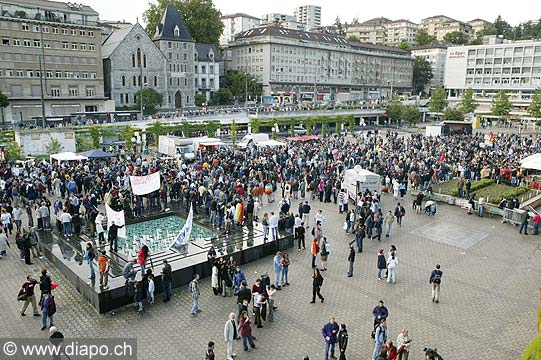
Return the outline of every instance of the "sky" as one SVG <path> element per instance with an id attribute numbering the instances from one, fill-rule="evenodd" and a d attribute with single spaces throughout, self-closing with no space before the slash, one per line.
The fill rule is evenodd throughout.
<path id="1" fill-rule="evenodd" d="M 267 13 L 284 13 L 293 15 L 294 7 L 309 4 L 322 6 L 322 25 L 331 25 L 338 15 L 343 22 L 350 23 L 354 17 L 362 21 L 381 16 L 394 20 L 403 18 L 417 23 L 423 18 L 436 15 L 445 15 L 463 21 L 467 21 L 480 18 L 493 22 L 499 14 L 512 25 L 517 25 L 522 22 L 541 18 L 541 0 L 517 0 L 512 2 L 501 0 L 389 0 L 382 1 L 338 0 L 277 0 L 269 1 L 247 0 L 214 0 L 214 4 L 224 15 L 240 12 L 259 17 Z M 99 13 L 102 20 L 123 20 L 134 23 L 138 17 L 142 23 L 142 14 L 148 6 L 149 0 L 79 0 L 83 3 L 90 6 Z"/>

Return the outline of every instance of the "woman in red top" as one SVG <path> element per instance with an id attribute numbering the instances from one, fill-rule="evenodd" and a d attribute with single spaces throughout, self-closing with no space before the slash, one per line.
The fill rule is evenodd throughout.
<path id="1" fill-rule="evenodd" d="M 248 343 L 249 343 L 252 349 L 256 348 L 253 337 L 252 338 L 251 331 L 251 321 L 248 316 L 246 311 L 242 311 L 240 317 L 240 330 L 239 332 L 242 339 L 242 340 L 244 351 L 249 351 L 247 342 Z"/>
<path id="2" fill-rule="evenodd" d="M 397 349 L 396 347 L 391 340 L 388 340 L 386 344 L 388 357 L 389 360 L 396 360 L 398 355 Z"/>
<path id="3" fill-rule="evenodd" d="M 149 249 L 147 245 L 144 245 L 139 249 L 137 257 L 138 263 L 141 267 L 141 272 L 143 277 L 145 274 L 145 270 L 146 262 L 150 255 L 150 253 Z"/>

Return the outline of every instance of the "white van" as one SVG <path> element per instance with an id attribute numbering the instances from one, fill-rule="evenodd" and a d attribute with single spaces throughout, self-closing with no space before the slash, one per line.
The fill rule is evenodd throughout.
<path id="1" fill-rule="evenodd" d="M 257 134 L 248 134 L 243 137 L 237 145 L 237 147 L 241 149 L 245 149 L 251 146 L 254 146 L 261 142 L 270 140 L 269 139 L 269 134 L 259 133 Z"/>

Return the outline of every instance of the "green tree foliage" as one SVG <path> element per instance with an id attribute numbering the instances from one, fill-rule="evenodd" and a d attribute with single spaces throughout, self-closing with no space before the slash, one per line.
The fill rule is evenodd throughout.
<path id="1" fill-rule="evenodd" d="M 444 111 L 447 106 L 447 94 L 443 86 L 438 86 L 434 92 L 433 93 L 430 100 L 429 106 L 429 110 L 432 112 L 436 112 L 440 113 Z"/>
<path id="2" fill-rule="evenodd" d="M 476 37 L 476 38 L 471 41 L 470 44 L 473 45 L 481 45 L 484 36 L 492 35 L 496 35 L 496 29 L 492 27 L 490 28 L 483 29 L 475 33 Z"/>
<path id="3" fill-rule="evenodd" d="M 405 105 L 407 106 L 403 106 L 401 116 L 403 120 L 407 121 L 412 124 L 414 124 L 419 120 L 420 114 L 420 113 L 417 106 L 415 105 Z"/>
<path id="4" fill-rule="evenodd" d="M 89 128 L 89 134 L 92 141 L 92 146 L 94 149 L 99 148 L 100 144 L 101 130 L 99 126 L 95 125 L 94 125 Z"/>
<path id="5" fill-rule="evenodd" d="M 250 122 L 251 132 L 255 134 L 259 133 L 260 121 L 258 118 L 253 118 L 249 120 L 251 121 Z"/>
<path id="6" fill-rule="evenodd" d="M 446 34 L 443 39 L 444 42 L 457 45 L 461 45 L 466 44 L 469 42 L 469 38 L 464 32 L 458 31 L 454 31 Z"/>
<path id="7" fill-rule="evenodd" d="M 321 122 L 321 133 L 322 137 L 325 137 L 327 133 L 327 119 L 324 117 L 319 117 L 318 119 L 319 121 L 317 122 Z"/>
<path id="8" fill-rule="evenodd" d="M 306 117 L 303 122 L 304 125 L 307 131 L 307 135 L 312 135 L 312 133 L 313 119 L 310 117 Z"/>
<path id="9" fill-rule="evenodd" d="M 194 101 L 195 105 L 199 107 L 204 106 L 202 105 L 206 103 L 206 98 L 205 94 L 197 93 L 196 93 L 194 97 Z"/>
<path id="10" fill-rule="evenodd" d="M 355 127 L 355 119 L 353 115 L 348 115 L 348 120 L 347 118 L 348 123 L 349 131 L 352 135 L 353 134 Z"/>
<path id="11" fill-rule="evenodd" d="M 206 121 L 202 124 L 204 125 L 204 130 L 209 137 L 214 137 L 216 133 L 216 130 L 221 127 L 220 122 L 217 120 L 208 120 L 210 121 Z"/>
<path id="12" fill-rule="evenodd" d="M 463 92 L 463 98 L 459 106 L 463 114 L 471 113 L 475 112 L 476 108 L 478 107 L 478 103 L 473 99 L 473 91 L 470 87 Z"/>
<path id="13" fill-rule="evenodd" d="M 76 144 L 76 151 L 78 152 L 82 152 L 90 150 L 91 150 L 95 147 L 93 147 L 92 138 L 89 136 L 87 131 L 83 131 L 85 132 L 76 132 L 75 136 Z"/>
<path id="14" fill-rule="evenodd" d="M 505 38 L 512 39 L 514 33 L 513 28 L 512 26 L 501 17 L 501 15 L 498 15 L 498 16 L 494 23 L 494 27 L 496 30 L 496 35 L 500 36 L 500 35 L 504 37 Z"/>
<path id="15" fill-rule="evenodd" d="M 214 106 L 228 104 L 232 102 L 233 98 L 233 94 L 232 94 L 230 89 L 221 87 L 219 90 L 213 93 L 209 102 L 209 105 Z"/>
<path id="16" fill-rule="evenodd" d="M 51 138 L 51 140 L 48 145 L 47 143 L 44 147 L 48 155 L 56 154 L 61 152 L 63 150 L 64 146 L 60 141 L 54 138 Z"/>
<path id="17" fill-rule="evenodd" d="M 493 115 L 499 118 L 504 118 L 509 115 L 510 111 L 511 111 L 512 105 L 507 94 L 503 91 L 499 91 L 498 94 L 493 97 L 491 107 L 491 111 Z"/>
<path id="18" fill-rule="evenodd" d="M 403 50 L 408 51 L 412 48 L 411 47 L 409 43 L 407 41 L 403 40 L 398 44 L 398 46 L 397 47 Z"/>
<path id="19" fill-rule="evenodd" d="M 535 92 L 533 96 L 532 100 L 527 110 L 530 116 L 535 118 L 536 119 L 540 119 L 541 117 L 541 88 L 538 88 Z"/>
<path id="20" fill-rule="evenodd" d="M 157 0 L 156 2 L 152 2 L 143 14 L 143 18 L 146 23 L 146 30 L 150 37 L 154 36 L 158 23 L 160 22 L 167 5 L 174 5 L 176 6 L 190 33 L 196 42 L 201 43 L 212 43 L 219 46 L 219 41 L 223 28 L 223 24 L 221 21 L 221 12 L 216 8 L 211 0 Z"/>
<path id="21" fill-rule="evenodd" d="M 359 37 L 354 35 L 351 35 L 347 37 L 347 41 L 352 42 L 360 42 L 360 41 Z"/>
<path id="22" fill-rule="evenodd" d="M 464 119 L 464 113 L 461 108 L 457 107 L 454 108 L 448 107 L 445 111 L 443 115 L 443 120 L 463 121 Z"/>
<path id="23" fill-rule="evenodd" d="M 246 90 L 246 80 L 248 83 L 248 99 L 254 100 L 261 96 L 262 92 L 262 84 L 257 82 L 257 79 L 252 75 L 241 72 L 234 70 L 228 70 L 223 78 L 220 79 L 220 87 L 229 90 L 233 98 L 237 99 L 240 102 L 244 102 L 246 97 L 245 98 Z"/>
<path id="24" fill-rule="evenodd" d="M 230 126 L 230 130 L 231 134 L 230 134 L 233 145 L 237 144 L 236 143 L 237 137 L 237 131 L 238 127 L 235 119 L 234 118 Z"/>
<path id="25" fill-rule="evenodd" d="M 415 36 L 415 40 L 416 44 L 421 46 L 426 45 L 428 45 L 436 42 L 436 37 L 428 34 L 425 30 L 421 29 L 419 29 L 416 34 Z"/>
<path id="26" fill-rule="evenodd" d="M 422 57 L 416 56 L 415 58 L 413 70 L 413 83 L 414 93 L 419 94 L 425 90 L 426 86 L 428 85 L 430 81 L 433 77 L 433 70 L 430 62 Z"/>
<path id="27" fill-rule="evenodd" d="M 147 131 L 153 134 L 154 141 L 157 149 L 159 146 L 159 136 L 168 133 L 167 129 L 165 124 L 159 121 L 154 121 L 156 122 L 151 123 L 151 125 L 147 127 Z"/>
<path id="28" fill-rule="evenodd" d="M 394 120 L 398 120 L 397 121 L 401 119 L 403 106 L 397 99 L 394 99 L 388 106 L 386 110 L 387 115 L 391 121 L 391 122 Z"/>
<path id="29" fill-rule="evenodd" d="M 156 113 L 158 107 L 162 106 L 162 95 L 155 90 L 151 88 L 143 88 L 143 98 L 144 114 L 152 114 Z M 135 93 L 137 101 L 137 109 L 139 109 L 141 105 L 141 89 Z"/>
<path id="30" fill-rule="evenodd" d="M 23 158 L 22 153 L 22 149 L 18 143 L 14 141 L 9 141 L 6 145 L 5 150 L 5 154 L 6 160 L 11 161 L 20 160 Z"/>
<path id="31" fill-rule="evenodd" d="M 130 150 L 133 144 L 132 139 L 134 135 L 136 129 L 130 125 L 127 125 L 122 128 L 121 133 L 125 143 L 125 149 Z"/>
<path id="32" fill-rule="evenodd" d="M 1 92 L 0 93 L 0 116 L 3 123 L 4 119 L 4 110 L 9 104 L 9 100 L 7 96 Z"/>

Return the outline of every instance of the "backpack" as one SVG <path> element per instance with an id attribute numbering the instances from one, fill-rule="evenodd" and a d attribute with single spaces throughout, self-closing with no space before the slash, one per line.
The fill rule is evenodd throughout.
<path id="1" fill-rule="evenodd" d="M 16 245 L 19 250 L 23 250 L 24 248 L 24 241 L 23 237 L 18 237 L 16 240 Z"/>
<path id="2" fill-rule="evenodd" d="M 49 298 L 47 305 L 47 315 L 50 316 L 54 315 L 56 312 L 56 302 L 55 304 L 54 296 L 50 295 Z"/>
<path id="3" fill-rule="evenodd" d="M 441 272 L 436 272 L 433 279 L 433 283 L 437 284 L 441 284 L 441 279 L 442 275 Z"/>

